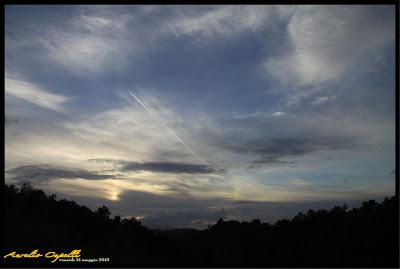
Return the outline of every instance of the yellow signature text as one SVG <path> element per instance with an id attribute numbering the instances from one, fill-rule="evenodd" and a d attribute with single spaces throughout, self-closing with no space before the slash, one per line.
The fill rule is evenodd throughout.
<path id="1" fill-rule="evenodd" d="M 53 251 L 48 252 L 44 254 L 40 254 L 38 248 L 30 253 L 23 254 L 19 254 L 14 251 L 4 256 L 4 258 L 10 257 L 19 259 L 20 258 L 36 258 L 43 257 L 44 255 L 45 258 L 52 259 L 51 262 L 52 263 L 56 262 L 58 259 L 63 258 L 79 258 L 80 256 L 81 250 L 74 250 L 69 253 L 57 253 Z"/>
<path id="2" fill-rule="evenodd" d="M 37 258 L 43 256 L 42 254 L 38 253 L 38 249 L 35 250 L 28 254 L 19 254 L 15 252 L 15 251 L 8 254 L 3 257 L 5 258 L 9 257 L 14 258 Z"/>
<path id="3" fill-rule="evenodd" d="M 47 252 L 45 255 L 46 258 L 53 258 L 52 263 L 56 262 L 59 258 L 79 258 L 81 250 L 74 250 L 67 254 L 64 253 L 58 254 L 55 252 Z"/>

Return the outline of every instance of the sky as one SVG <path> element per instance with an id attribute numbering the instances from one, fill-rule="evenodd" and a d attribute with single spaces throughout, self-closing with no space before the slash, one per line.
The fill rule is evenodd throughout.
<path id="1" fill-rule="evenodd" d="M 151 6 L 61 6 L 19 6 L 7 5 L 5 11 L 5 183 L 18 185 L 27 182 L 59 197 L 72 199 L 93 209 L 106 204 L 115 216 L 139 218 L 146 226 L 157 228 L 185 227 L 204 228 L 222 218 L 248 221 L 256 218 L 272 223 L 281 218 L 289 218 L 304 210 L 330 207 L 343 204 L 356 205 L 361 201 L 395 195 L 395 6 L 306 6 L 277 5 L 257 6 Z"/>

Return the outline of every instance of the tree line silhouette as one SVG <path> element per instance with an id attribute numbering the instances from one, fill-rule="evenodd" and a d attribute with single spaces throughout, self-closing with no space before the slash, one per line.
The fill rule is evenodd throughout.
<path id="1" fill-rule="evenodd" d="M 329 210 L 309 210 L 290 219 L 279 220 L 273 225 L 256 220 L 245 222 L 219 219 L 217 223 L 204 230 L 183 229 L 161 230 L 152 230 L 145 227 L 136 218 L 122 219 L 118 216 L 111 218 L 110 210 L 103 206 L 94 211 L 73 201 L 63 199 L 57 200 L 56 194 L 47 195 L 41 190 L 33 188 L 30 184 L 25 184 L 18 188 L 13 185 L 4 185 L 5 216 L 4 225 L 5 230 L 3 256 L 13 251 L 20 253 L 28 253 L 33 250 L 66 252 L 75 249 L 82 249 L 82 258 L 110 257 L 110 262 L 106 265 L 165 266 L 225 266 L 266 267 L 399 267 L 397 223 L 398 211 L 398 196 L 386 197 L 381 204 L 371 200 L 365 202 L 358 208 L 349 209 L 346 205 L 336 206 Z M 7 265 L 28 263 L 32 265 L 49 262 L 48 260 L 14 259 L 7 258 L 2 260 Z"/>

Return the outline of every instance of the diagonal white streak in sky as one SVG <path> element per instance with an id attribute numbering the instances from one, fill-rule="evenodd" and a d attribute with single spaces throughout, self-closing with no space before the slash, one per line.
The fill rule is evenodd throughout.
<path id="1" fill-rule="evenodd" d="M 128 91 L 131 96 L 142 106 L 160 123 L 162 127 L 163 127 L 179 142 L 195 157 L 204 164 L 207 164 L 204 160 L 197 155 L 187 144 L 170 129 L 165 125 L 157 115 L 152 112 L 150 108 L 146 106 L 143 102 L 130 91 Z"/>

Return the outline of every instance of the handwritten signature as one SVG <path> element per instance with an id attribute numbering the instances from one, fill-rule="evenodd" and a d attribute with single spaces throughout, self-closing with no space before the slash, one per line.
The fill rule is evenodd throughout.
<path id="1" fill-rule="evenodd" d="M 39 249 L 35 249 L 37 250 L 34 250 L 30 253 L 22 253 L 20 254 L 15 252 L 15 251 L 8 254 L 4 256 L 4 259 L 9 257 L 14 258 L 20 259 L 21 258 L 35 258 L 44 257 L 50 259 L 54 259 L 50 262 L 52 263 L 56 262 L 58 259 L 63 258 L 79 258 L 80 256 L 81 250 L 74 250 L 69 253 L 57 253 L 53 251 L 48 252 L 44 254 L 39 253 Z"/>

